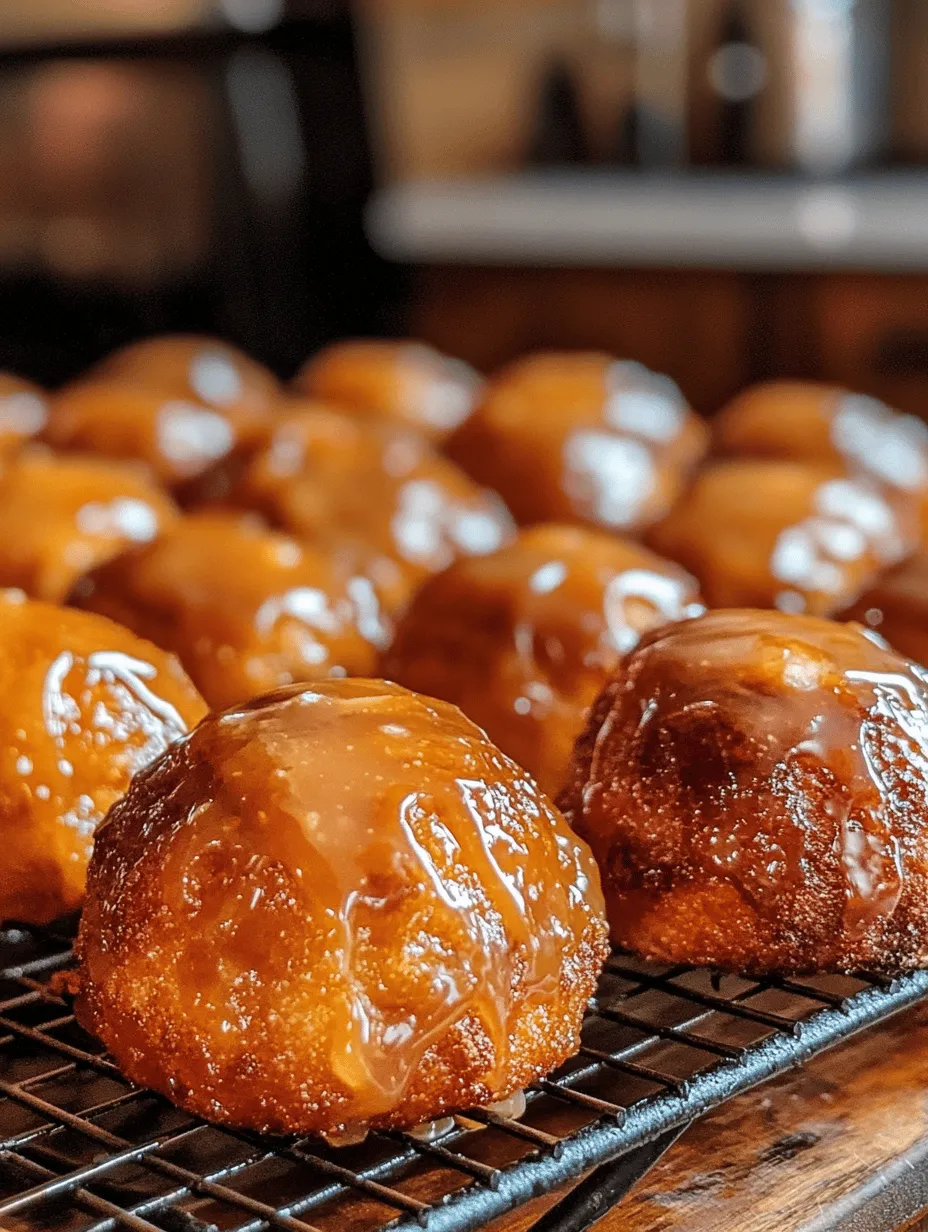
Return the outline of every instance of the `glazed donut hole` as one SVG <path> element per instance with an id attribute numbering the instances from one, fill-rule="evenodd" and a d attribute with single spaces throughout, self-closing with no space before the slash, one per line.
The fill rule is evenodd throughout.
<path id="1" fill-rule="evenodd" d="M 732 455 L 786 458 L 839 466 L 850 476 L 863 475 L 889 492 L 912 498 L 919 505 L 920 539 L 928 537 L 928 425 L 916 416 L 897 412 L 877 399 L 828 385 L 811 382 L 772 382 L 746 389 L 714 419 L 714 438 L 718 451 Z"/>
<path id="2" fill-rule="evenodd" d="M 295 686 L 207 719 L 135 781 L 97 839 L 80 933 L 78 1019 L 104 1042 L 127 1076 L 215 1122 L 275 1132 L 321 1134 L 336 1142 L 356 1140 L 369 1128 L 413 1126 L 514 1095 L 576 1050 L 581 1018 L 607 950 L 597 872 L 588 851 L 537 787 L 455 708 L 380 681 L 354 679 Z"/>
<path id="3" fill-rule="evenodd" d="M 481 394 L 483 381 L 471 366 L 422 343 L 407 341 L 350 340 L 330 345 L 308 360 L 295 379 L 292 387 L 297 393 L 360 415 L 373 415 L 411 427 L 434 439 L 441 440 L 463 423 L 472 412 Z"/>
<path id="4" fill-rule="evenodd" d="M 423 585 L 415 595 L 382 662 L 383 675 L 419 692 L 455 703 L 550 793 L 563 786 L 572 749 L 589 707 L 621 657 L 635 645 L 641 634 L 663 623 L 702 612 L 696 581 L 680 568 L 635 543 L 576 526 L 550 524 L 522 530 L 512 543 L 489 555 L 462 559 Z"/>
<path id="5" fill-rule="evenodd" d="M 0 474 L 0 586 L 18 588 L 33 598 L 62 603 L 75 580 L 88 570 L 131 547 L 149 542 L 175 521 L 179 514 L 171 498 L 151 481 L 144 468 L 93 456 L 58 456 L 37 446 L 21 452 Z"/>
<path id="6" fill-rule="evenodd" d="M 673 511 L 649 532 L 648 541 L 656 551 L 680 563 L 697 577 L 709 607 L 751 606 L 777 608 L 786 612 L 831 615 L 853 603 L 881 572 L 911 553 L 918 540 L 917 510 L 909 498 L 890 496 L 866 476 L 848 477 L 838 468 L 793 461 L 738 458 L 716 462 L 700 471 Z"/>
<path id="7" fill-rule="evenodd" d="M 0 592 L 0 834 L 4 854 L 0 884 L 0 919 L 44 924 L 80 906 L 95 831 L 113 803 L 124 794 L 134 773 L 151 762 L 204 715 L 206 706 L 173 657 L 101 617 L 28 600 L 16 591 Z"/>
<path id="8" fill-rule="evenodd" d="M 359 541 L 397 562 L 412 585 L 450 565 L 458 556 L 487 554 L 511 539 L 515 529 L 508 511 L 496 493 L 479 486 L 417 433 L 386 423 L 362 420 L 317 406 L 283 418 L 264 449 L 254 457 L 231 499 L 234 504 L 259 511 L 273 523 L 303 539 L 316 543 L 338 535 Z"/>
<path id="9" fill-rule="evenodd" d="M 226 409 L 212 408 L 185 398 L 170 397 L 158 392 L 102 377 L 96 380 L 85 379 L 64 388 L 54 397 L 43 439 L 57 450 L 87 452 L 118 460 L 131 460 L 144 463 L 161 483 L 174 490 L 204 478 L 217 466 L 230 463 L 243 452 L 256 448 L 263 436 L 265 424 L 258 425 Z"/>
<path id="10" fill-rule="evenodd" d="M 817 382 L 774 381 L 750 387 L 735 398 L 713 419 L 713 437 L 718 451 L 732 455 L 777 458 L 842 465 L 849 474 L 864 473 L 881 483 L 924 499 L 928 492 L 928 425 L 913 415 L 901 414 L 876 398 Z"/>
<path id="11" fill-rule="evenodd" d="M 192 335 L 169 335 L 144 339 L 113 352 L 90 370 L 89 379 L 120 384 L 163 395 L 165 399 L 188 401 L 220 411 L 239 423 L 259 425 L 274 410 L 282 394 L 282 387 L 272 372 L 237 348 L 217 339 Z"/>
<path id="12" fill-rule="evenodd" d="M 638 533 L 665 515 L 679 496 L 689 473 L 708 448 L 708 426 L 690 409 L 677 385 L 669 377 L 652 372 L 643 365 L 598 354 L 561 355 L 556 353 L 530 356 L 507 367 L 489 382 L 479 408 L 448 441 L 448 454 L 476 479 L 499 492 L 521 525 L 547 521 L 575 522 L 621 533 Z"/>
<path id="13" fill-rule="evenodd" d="M 119 556 L 82 577 L 72 587 L 69 603 L 104 615 L 176 654 L 210 705 L 218 710 L 286 684 L 338 675 L 371 673 L 393 630 L 388 605 L 406 590 L 393 565 L 348 542 L 317 548 L 265 527 L 257 517 L 206 512 L 182 517 L 147 547 Z"/>
<path id="14" fill-rule="evenodd" d="M 721 610 L 649 634 L 626 658 L 595 704 L 578 746 L 561 804 L 573 829 L 590 843 L 601 870 L 614 943 L 651 959 L 750 973 L 892 971 L 928 964 L 928 834 L 924 785 L 928 769 L 928 676 L 859 626 L 776 612 Z"/>

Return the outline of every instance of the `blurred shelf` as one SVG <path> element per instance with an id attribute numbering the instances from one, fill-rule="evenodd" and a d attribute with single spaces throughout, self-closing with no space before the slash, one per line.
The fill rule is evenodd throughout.
<path id="1" fill-rule="evenodd" d="M 835 270 L 928 271 L 928 171 L 889 171 L 827 183 L 764 174 L 694 173 L 657 176 L 647 173 L 576 170 L 469 179 L 406 182 L 382 189 L 369 205 L 367 224 L 370 240 L 383 256 L 405 262 L 439 264 L 725 268 L 760 270 Z"/>

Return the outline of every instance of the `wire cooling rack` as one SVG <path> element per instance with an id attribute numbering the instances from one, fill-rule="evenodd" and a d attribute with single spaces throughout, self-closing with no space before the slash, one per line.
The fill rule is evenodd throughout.
<path id="1" fill-rule="evenodd" d="M 685 967 L 654 967 L 616 953 L 609 962 L 584 1025 L 581 1051 L 555 1074 L 530 1089 L 525 1115 L 517 1120 L 484 1110 L 457 1118 L 454 1130 L 432 1144 L 401 1133 L 372 1133 L 362 1145 L 334 1149 L 314 1139 L 270 1139 L 209 1125 L 128 1082 L 47 984 L 52 974 L 72 962 L 69 932 L 12 928 L 0 932 L 0 1227 L 6 1232 L 213 1232 L 283 1229 L 293 1232 L 373 1232 L 380 1229 L 467 1232 L 597 1166 L 596 1172 L 535 1226 L 549 1232 L 585 1229 L 645 1171 L 681 1128 L 707 1109 L 905 1007 L 928 994 L 928 971 L 890 980 L 838 977 L 758 982 Z"/>

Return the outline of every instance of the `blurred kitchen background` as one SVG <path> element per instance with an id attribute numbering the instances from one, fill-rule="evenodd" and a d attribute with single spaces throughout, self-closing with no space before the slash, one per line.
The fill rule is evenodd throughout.
<path id="1" fill-rule="evenodd" d="M 224 335 L 288 375 L 307 354 L 332 338 L 355 334 L 415 334 L 486 369 L 536 347 L 594 347 L 639 360 L 678 379 L 697 409 L 710 413 L 745 383 L 770 375 L 815 376 L 879 395 L 900 408 L 928 415 L 928 0 L 356 0 L 4 0 L 0 7 L 0 366 L 56 385 L 122 342 L 154 332 L 192 330 Z"/>

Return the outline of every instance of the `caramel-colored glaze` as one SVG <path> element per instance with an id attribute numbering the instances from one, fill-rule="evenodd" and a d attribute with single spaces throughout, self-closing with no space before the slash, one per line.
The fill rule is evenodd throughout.
<path id="1" fill-rule="evenodd" d="M 649 532 L 648 541 L 655 550 L 681 563 L 698 578 L 709 607 L 758 606 L 828 616 L 853 602 L 882 569 L 904 558 L 918 542 L 917 510 L 909 497 L 889 498 L 881 487 L 865 476 L 847 477 L 840 468 L 779 460 L 741 459 L 717 462 L 700 472 L 671 514 Z"/>
<path id="2" fill-rule="evenodd" d="M 176 654 L 213 709 L 232 705 L 285 684 L 336 675 L 369 673 L 390 637 L 393 627 L 381 604 L 374 570 L 349 545 L 323 550 L 304 545 L 287 535 L 267 530 L 257 518 L 205 513 L 183 517 L 150 546 L 121 556 L 84 576 L 73 588 L 69 601 L 82 608 L 101 613 Z M 380 563 L 388 571 L 395 567 L 388 561 Z"/>
<path id="3" fill-rule="evenodd" d="M 189 399 L 172 397 L 111 378 L 87 377 L 64 388 L 53 398 L 50 417 L 42 438 L 57 449 L 88 451 L 112 458 L 145 462 L 162 483 L 174 488 L 205 477 L 213 468 L 256 446 L 267 426 L 233 410 L 208 407 Z"/>
<path id="4" fill-rule="evenodd" d="M 49 412 L 48 397 L 40 387 L 17 376 L 0 371 L 0 460 L 4 460 L 15 454 L 23 444 L 36 436 L 45 426 Z"/>
<path id="5" fill-rule="evenodd" d="M 551 1069 L 576 1049 L 581 1017 L 606 952 L 602 899 L 593 859 L 538 788 L 455 708 L 379 681 L 354 679 L 290 688 L 207 720 L 134 783 L 128 798 L 113 810 L 97 841 L 81 929 L 78 1019 L 103 1041 L 129 1077 L 211 1120 L 264 1130 L 356 1137 L 370 1126 L 409 1126 L 505 1097 Z"/>
<path id="6" fill-rule="evenodd" d="M 284 392 L 277 401 L 275 413 L 261 422 L 243 443 L 242 447 L 235 450 L 195 479 L 182 485 L 178 492 L 178 499 L 184 508 L 190 510 L 211 507 L 235 507 L 238 495 L 242 489 L 245 475 L 253 458 L 269 447 L 277 430 L 287 423 L 289 419 L 321 412 L 329 414 L 343 415 L 343 409 L 293 392 Z"/>
<path id="7" fill-rule="evenodd" d="M 282 386 L 268 369 L 229 344 L 206 337 L 184 335 L 149 338 L 113 352 L 57 400 L 52 439 L 61 447 L 85 447 L 147 461 L 165 483 L 173 487 L 185 508 L 212 501 L 227 493 L 251 452 L 264 441 L 283 395 Z M 115 440 L 110 426 L 119 424 L 119 436 Z"/>
<path id="8" fill-rule="evenodd" d="M 256 509 L 297 536 L 322 542 L 336 533 L 362 542 L 399 561 L 413 582 L 448 567 L 457 556 L 486 554 L 499 548 L 515 532 L 511 517 L 496 494 L 479 487 L 450 461 L 439 455 L 420 434 L 382 422 L 360 420 L 319 407 L 285 417 L 274 432 L 266 449 L 254 459 L 233 497 L 239 504 Z"/>
<path id="9" fill-rule="evenodd" d="M 852 607 L 842 614 L 843 619 L 855 620 L 875 630 L 891 644 L 894 649 L 922 665 L 928 665 L 928 551 L 921 549 L 905 561 L 880 576 L 872 587 L 864 593 Z"/>
<path id="10" fill-rule="evenodd" d="M 76 578 L 89 569 L 132 546 L 149 542 L 177 519 L 177 510 L 170 498 L 148 479 L 143 469 L 98 458 L 56 456 L 38 447 L 24 451 L 0 475 L 0 586 L 20 588 L 32 597 L 53 602 L 62 601 Z"/>
<path id="11" fill-rule="evenodd" d="M 279 381 L 270 370 L 235 347 L 218 339 L 192 335 L 163 335 L 142 340 L 113 352 L 91 370 L 90 376 L 103 378 L 161 394 L 166 399 L 186 400 L 218 410 L 242 422 L 260 422 L 274 410 L 282 391 Z"/>
<path id="12" fill-rule="evenodd" d="M 689 472 L 705 451 L 709 429 L 689 408 L 676 384 L 668 377 L 650 371 L 642 365 L 598 354 L 554 354 L 533 355 L 508 367 L 490 382 L 480 406 L 448 443 L 448 454 L 477 480 L 499 491 L 521 524 L 549 521 L 579 522 L 623 532 L 637 532 L 661 518 L 673 505 Z"/>
<path id="13" fill-rule="evenodd" d="M 617 943 L 659 961 L 696 963 L 752 972 L 896 970 L 928 963 L 928 676 L 859 627 L 773 612 L 726 609 L 649 634 L 626 658 L 594 707 L 561 802 L 572 825 L 592 846 L 602 872 L 613 937 Z"/>
<path id="14" fill-rule="evenodd" d="M 100 617 L 26 600 L 14 592 L 0 592 L 0 695 L 5 699 L 0 717 L 0 918 L 42 924 L 77 908 L 81 903 L 94 832 L 112 804 L 124 794 L 132 777 L 204 715 L 204 703 L 173 657 Z"/>
<path id="15" fill-rule="evenodd" d="M 696 582 L 680 568 L 634 543 L 575 526 L 546 525 L 523 530 L 512 544 L 489 556 L 462 560 L 425 584 L 416 594 L 383 661 L 382 674 L 420 692 L 455 703 L 552 795 L 563 786 L 574 743 L 582 728 L 587 711 L 622 654 L 634 646 L 641 634 L 663 623 L 701 612 Z"/>
<path id="16" fill-rule="evenodd" d="M 750 387 L 739 395 L 713 419 L 713 436 L 718 450 L 730 454 L 841 464 L 851 473 L 865 472 L 886 485 L 924 498 L 928 491 L 928 426 L 915 416 L 899 414 L 875 398 L 816 382 L 776 381 Z"/>
<path id="17" fill-rule="evenodd" d="M 461 360 L 453 359 L 424 344 L 407 341 L 349 340 L 330 345 L 309 360 L 295 378 L 294 387 L 299 393 L 363 414 L 373 414 L 411 426 L 433 438 L 442 439 L 463 423 L 472 412 L 479 398 L 483 383 L 475 370 Z"/>

